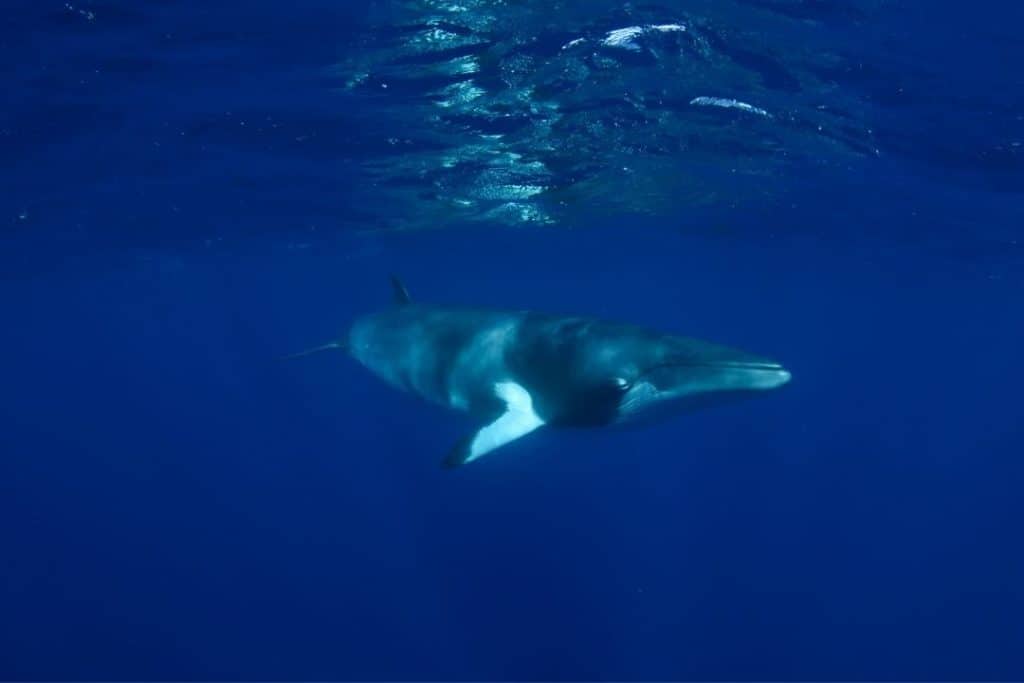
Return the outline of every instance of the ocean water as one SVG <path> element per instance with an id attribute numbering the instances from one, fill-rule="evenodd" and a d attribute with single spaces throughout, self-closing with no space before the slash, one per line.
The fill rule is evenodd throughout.
<path id="1" fill-rule="evenodd" d="M 86 680 L 1024 679 L 1024 368 L 1024 47 L 1020 4 L 843 0 L 685 0 L 645 3 L 602 0 L 441 0 L 248 2 L 7 0 L 0 15 L 0 67 L 5 83 L 0 120 L 0 678 Z M 396 273 L 420 302 L 594 315 L 729 344 L 778 359 L 794 374 L 790 385 L 761 397 L 635 429 L 539 432 L 456 471 L 440 469 L 441 458 L 475 423 L 392 390 L 340 353 L 282 362 L 280 356 L 335 339 L 355 316 L 391 305 L 389 274 Z"/>

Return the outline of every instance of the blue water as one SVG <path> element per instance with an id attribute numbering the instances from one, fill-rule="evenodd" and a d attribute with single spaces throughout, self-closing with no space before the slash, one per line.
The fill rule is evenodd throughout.
<path id="1" fill-rule="evenodd" d="M 0 16 L 0 287 L 2 382 L 0 397 L 0 679 L 1024 679 L 1024 403 L 1024 146 L 1024 47 L 1019 3 L 915 3 L 880 0 L 701 0 L 639 4 L 594 0 L 539 2 L 239 2 L 10 1 Z M 632 430 L 539 433 L 452 472 L 439 461 L 474 423 L 391 390 L 340 353 L 281 363 L 278 356 L 331 340 L 357 315 L 390 305 L 388 273 L 400 274 L 418 301 L 597 315 L 738 346 L 783 361 L 795 379 L 767 396 Z M 611 31 L 636 26 L 626 44 L 608 44 Z"/>

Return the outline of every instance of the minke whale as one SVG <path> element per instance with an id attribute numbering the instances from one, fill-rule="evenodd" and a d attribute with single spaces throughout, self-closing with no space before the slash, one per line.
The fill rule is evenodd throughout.
<path id="1" fill-rule="evenodd" d="M 463 309 L 415 303 L 402 283 L 393 276 L 394 306 L 356 319 L 341 339 L 287 357 L 291 359 L 331 349 L 341 349 L 388 384 L 434 403 L 476 416 L 483 425 L 454 446 L 441 464 L 453 468 L 475 460 L 541 428 L 602 427 L 667 416 L 781 387 L 792 375 L 777 362 L 706 341 L 665 334 L 632 325 L 581 317 L 551 315 L 537 312 Z"/>

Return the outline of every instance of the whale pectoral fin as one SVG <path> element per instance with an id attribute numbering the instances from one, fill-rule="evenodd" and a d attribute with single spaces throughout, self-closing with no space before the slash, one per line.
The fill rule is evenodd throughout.
<path id="1" fill-rule="evenodd" d="M 544 425 L 544 421 L 535 413 L 529 393 L 521 386 L 515 383 L 510 382 L 495 384 L 495 394 L 505 402 L 507 410 L 494 421 L 459 442 L 444 460 L 443 466 L 449 468 L 456 467 L 472 461 L 531 432 Z"/>

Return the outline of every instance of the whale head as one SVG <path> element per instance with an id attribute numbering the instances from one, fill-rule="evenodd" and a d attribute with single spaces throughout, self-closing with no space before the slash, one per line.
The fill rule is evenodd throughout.
<path id="1" fill-rule="evenodd" d="M 578 351 L 568 375 L 561 376 L 562 390 L 557 392 L 557 422 L 582 426 L 641 421 L 645 422 L 665 416 L 751 396 L 786 385 L 791 379 L 790 372 L 777 362 L 740 350 L 700 340 L 662 334 L 629 326 L 590 324 L 574 336 Z M 558 376 L 550 370 L 553 364 L 546 364 L 547 377 Z"/>
<path id="2" fill-rule="evenodd" d="M 786 385 L 791 379 L 791 373 L 777 362 L 742 351 L 701 341 L 675 337 L 665 337 L 652 344 L 632 361 L 621 365 L 609 381 L 620 389 L 615 414 L 615 422 L 647 420 L 669 413 L 685 412 L 750 396 Z"/>

